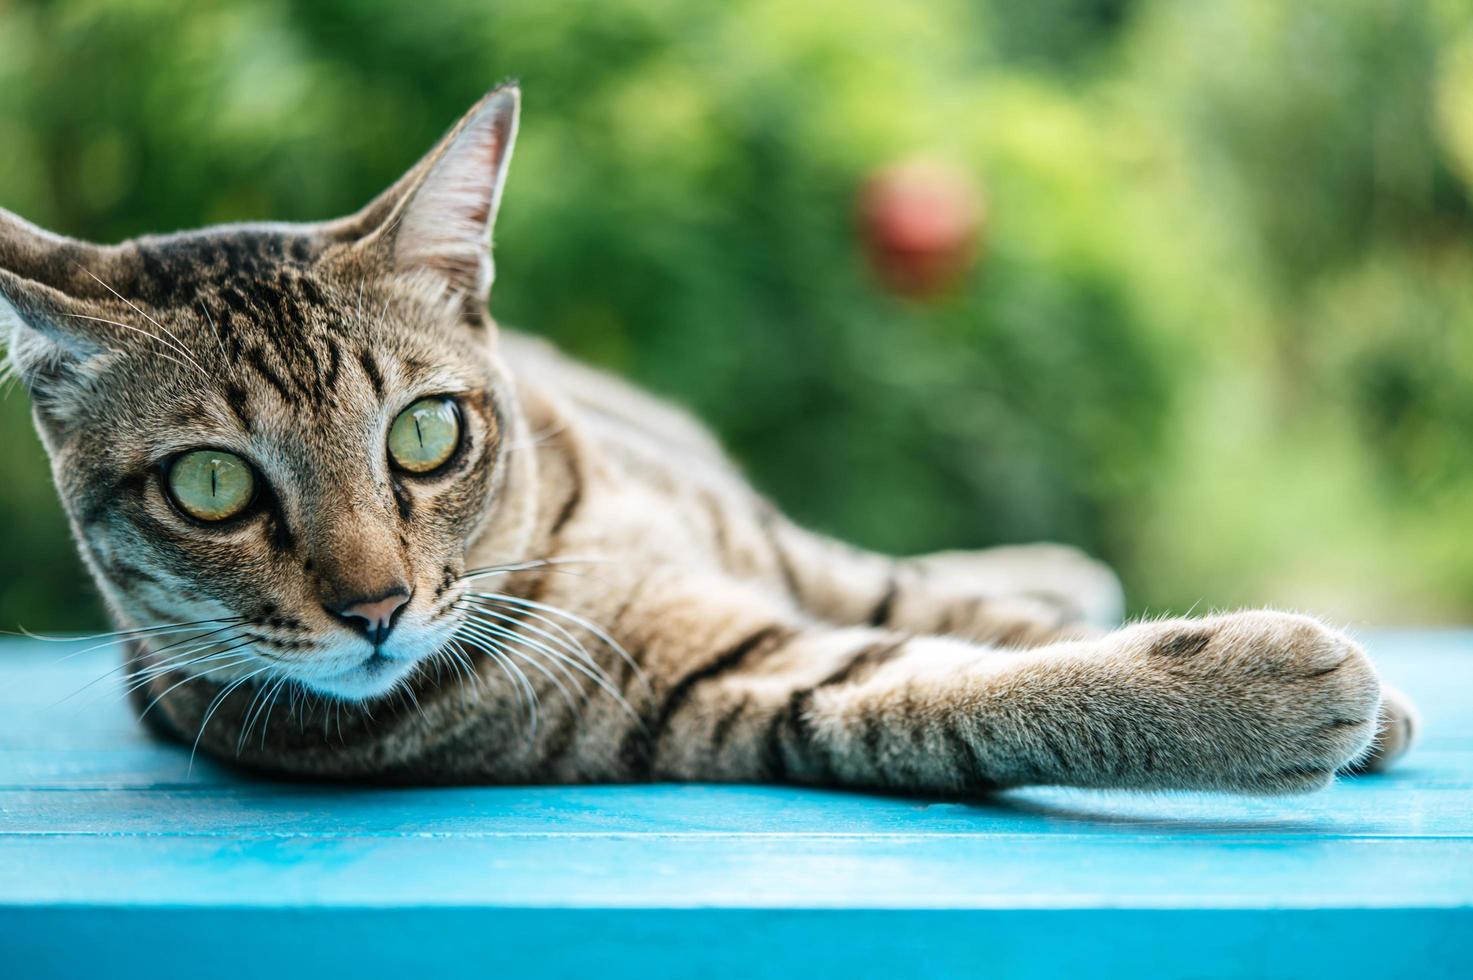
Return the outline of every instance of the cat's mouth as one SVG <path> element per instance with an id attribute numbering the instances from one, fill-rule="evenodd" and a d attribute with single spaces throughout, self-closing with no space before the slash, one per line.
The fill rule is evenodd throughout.
<path id="1" fill-rule="evenodd" d="M 386 669 L 391 665 L 392 661 L 377 650 L 362 663 L 359 669 L 370 676 L 380 673 Z"/>
<path id="2" fill-rule="evenodd" d="M 448 638 L 448 624 L 423 621 L 412 615 L 407 622 L 400 622 L 385 641 L 375 642 L 359 637 L 351 639 L 339 636 L 313 660 L 302 663 L 295 677 L 296 682 L 316 693 L 342 700 L 361 702 L 389 695 L 406 684 L 419 666 L 434 658 Z"/>
<path id="3" fill-rule="evenodd" d="M 420 657 L 390 657 L 380 649 L 376 649 L 355 665 L 335 675 L 303 679 L 302 683 L 324 694 L 346 700 L 363 701 L 389 693 L 410 675 L 419 662 Z"/>

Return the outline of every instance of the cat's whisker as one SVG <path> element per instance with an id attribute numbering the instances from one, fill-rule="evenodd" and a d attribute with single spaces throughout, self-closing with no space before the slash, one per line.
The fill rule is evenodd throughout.
<path id="1" fill-rule="evenodd" d="M 514 644 L 525 644 L 529 642 L 513 633 L 478 623 L 473 625 L 467 623 L 467 633 L 474 638 L 484 642 L 493 644 L 497 650 L 508 656 L 519 656 L 553 683 L 570 706 L 576 703 L 571 691 L 563 682 L 562 678 L 550 672 L 542 663 L 518 650 Z M 564 674 L 576 687 L 578 682 L 566 669 L 560 667 Z"/>
<path id="2" fill-rule="evenodd" d="M 588 576 L 590 572 L 566 568 L 561 568 L 538 565 L 528 565 L 524 567 L 511 567 L 484 569 L 462 575 L 457 581 L 464 583 L 487 577 L 510 574 L 521 571 L 534 570 L 541 570 L 549 574 L 554 574 L 584 578 Z"/>
<path id="3" fill-rule="evenodd" d="M 325 708 L 322 719 L 323 739 L 327 740 L 329 733 L 329 722 L 335 727 L 337 737 L 340 744 L 346 744 L 342 731 L 341 722 L 341 715 L 342 703 L 340 699 L 324 699 Z"/>
<path id="4" fill-rule="evenodd" d="M 604 629 L 586 618 L 556 606 L 508 594 L 489 592 L 473 592 L 467 594 L 475 597 L 513 605 L 560 617 L 586 630 L 618 654 L 639 681 L 647 694 L 652 692 L 644 671 L 626 649 Z"/>
<path id="5" fill-rule="evenodd" d="M 250 661 L 250 657 L 246 656 L 232 659 L 228 662 L 216 665 L 186 677 L 176 682 L 152 699 L 149 703 L 139 714 L 140 721 L 170 693 L 179 687 L 191 681 L 208 677 L 212 673 L 241 665 Z"/>
<path id="6" fill-rule="evenodd" d="M 147 681 L 187 666 L 193 659 L 201 655 L 208 656 L 207 652 L 240 638 L 227 636 L 226 638 L 206 640 L 178 651 L 168 657 L 148 663 L 142 658 L 128 659 L 103 677 L 109 676 L 119 670 L 128 671 L 123 693 L 126 694 L 139 681 Z"/>
<path id="7" fill-rule="evenodd" d="M 465 653 L 457 648 L 452 658 L 463 678 L 463 684 L 468 685 L 474 693 L 480 690 L 480 677 L 474 670 Z"/>
<path id="8" fill-rule="evenodd" d="M 629 703 L 601 666 L 591 661 L 586 664 L 581 660 L 535 640 L 531 640 L 512 630 L 492 624 L 473 613 L 472 618 L 479 628 L 486 630 L 551 658 L 554 665 L 559 667 L 572 680 L 569 667 L 584 675 L 622 707 L 633 719 L 642 724 L 642 717 Z M 575 685 L 579 687 L 580 705 L 584 694 L 581 684 L 574 680 Z M 508 617 L 498 616 L 502 619 L 517 623 Z"/>
<path id="9" fill-rule="evenodd" d="M 477 607 L 469 615 L 483 628 L 491 628 L 501 635 L 506 635 L 527 646 L 554 658 L 555 663 L 565 662 L 589 678 L 601 689 L 615 700 L 631 718 L 642 725 L 643 719 L 627 700 L 604 668 L 593 659 L 576 639 L 558 624 L 525 609 L 518 610 L 523 616 L 531 616 L 548 623 L 560 632 L 565 639 L 557 645 L 574 653 L 581 651 L 584 657 L 569 656 L 507 629 L 486 622 L 484 616 L 493 616 L 500 620 L 537 633 L 554 641 L 546 632 L 515 618 L 485 607 Z M 488 597 L 478 593 L 471 602 L 486 601 Z"/>
<path id="10" fill-rule="evenodd" d="M 164 631 L 174 631 L 193 627 L 241 620 L 246 617 L 224 617 L 188 622 L 166 623 L 87 635 L 54 635 L 35 633 L 21 626 L 17 631 L 0 630 L 0 635 L 13 636 L 21 636 L 41 642 L 64 643 L 85 642 L 113 638 L 134 638 Z M 75 652 L 60 659 L 58 663 L 89 651 L 85 650 Z"/>
<path id="11" fill-rule="evenodd" d="M 287 686 L 286 690 L 287 696 L 287 719 L 289 721 L 297 717 L 297 709 L 300 699 L 299 694 L 300 684 L 294 683 Z"/>
<path id="12" fill-rule="evenodd" d="M 585 666 L 579 661 L 564 654 L 551 650 L 539 644 L 534 648 L 555 658 L 556 662 L 565 662 L 573 669 L 584 675 L 613 700 L 636 721 L 642 721 L 641 717 L 619 690 L 606 676 Z M 584 693 L 580 683 L 580 694 Z"/>
<path id="13" fill-rule="evenodd" d="M 425 660 L 426 675 L 434 685 L 437 692 L 443 690 L 447 682 L 453 683 L 458 687 L 463 686 L 463 680 L 455 669 L 446 651 L 441 646 Z"/>
<path id="14" fill-rule="evenodd" d="M 253 724 L 258 703 L 263 703 L 262 699 L 265 692 L 273 682 L 273 678 L 268 675 L 263 683 L 253 685 L 250 699 L 247 704 L 240 729 L 237 735 L 235 754 L 238 758 Z"/>
<path id="15" fill-rule="evenodd" d="M 222 358 L 222 365 L 229 365 L 231 360 L 225 349 L 223 335 L 202 300 L 198 305 L 201 313 L 209 324 L 217 346 Z"/>
<path id="16" fill-rule="evenodd" d="M 562 423 L 531 434 L 528 439 L 519 442 L 508 444 L 507 452 L 539 448 L 549 440 L 563 433 L 568 427 L 566 423 Z"/>
<path id="17" fill-rule="evenodd" d="M 320 700 L 325 706 L 326 701 L 317 697 L 311 690 L 305 687 L 300 683 L 293 683 L 287 687 L 289 703 L 289 719 L 295 718 L 298 723 L 298 730 L 302 730 L 312 711 Z M 324 738 L 326 733 L 327 712 L 323 711 L 324 725 Z"/>
<path id="18" fill-rule="evenodd" d="M 479 690 L 480 677 L 473 669 L 467 654 L 457 640 L 451 639 L 443 649 L 451 663 L 455 665 L 463 684 L 469 683 L 473 691 Z"/>
<path id="19" fill-rule="evenodd" d="M 559 557 L 557 558 L 529 559 L 468 569 L 458 577 L 458 581 L 468 581 L 484 577 L 539 569 L 558 570 L 558 566 L 569 565 L 610 564 L 609 559 L 593 557 L 586 558 L 574 557 Z M 573 574 L 565 570 L 565 574 Z"/>
<path id="20" fill-rule="evenodd" d="M 269 712 L 270 706 L 274 704 L 275 695 L 279 693 L 280 687 L 288 678 L 284 674 L 274 678 L 268 678 L 266 683 L 258 685 L 247 714 L 247 718 L 237 739 L 236 753 L 237 757 L 250 738 L 250 734 L 257 723 L 262 720 L 262 712 Z M 264 724 L 262 737 L 264 746 Z"/>
<path id="21" fill-rule="evenodd" d="M 422 721 L 428 724 L 428 719 L 415 693 L 411 684 L 403 683 L 398 687 L 401 694 L 406 698 L 416 711 Z"/>
<path id="22" fill-rule="evenodd" d="M 128 658 L 59 700 L 49 707 L 54 708 L 90 689 L 95 685 L 127 669 L 137 662 L 141 658 Z M 172 655 L 161 662 L 165 672 L 169 669 L 173 669 L 176 661 L 180 661 L 220 642 L 230 642 L 232 638 L 225 638 Z M 161 649 L 145 656 L 155 656 L 167 650 L 173 649 L 181 645 L 191 644 L 217 633 L 236 628 L 233 624 L 214 631 L 197 634 L 172 643 Z M 160 665 L 154 665 L 141 670 L 151 670 Z"/>
<path id="23" fill-rule="evenodd" d="M 199 745 L 210 720 L 227 697 L 242 685 L 260 674 L 272 669 L 272 665 L 268 663 L 254 671 L 237 678 L 226 685 L 211 699 L 200 725 L 195 739 L 192 745 L 187 772 L 192 773 L 192 769 Z"/>
<path id="24" fill-rule="evenodd" d="M 0 361 L 0 397 L 7 396 L 21 381 L 18 369 L 8 360 Z"/>
<path id="25" fill-rule="evenodd" d="M 168 674 L 230 655 L 256 641 L 233 637 L 207 643 L 193 648 L 165 663 L 142 669 L 133 674 L 123 693 L 125 697 L 137 689 L 145 687 L 153 681 Z M 207 649 L 212 652 L 204 653 Z"/>
<path id="26" fill-rule="evenodd" d="M 449 643 L 453 649 L 456 661 L 461 664 L 470 682 L 473 691 L 480 691 L 483 678 L 474 663 L 475 652 L 486 652 L 479 647 L 474 647 L 474 652 L 467 648 L 460 637 L 452 637 Z M 524 688 L 507 668 L 507 665 L 497 658 L 492 658 L 504 675 L 512 681 L 517 693 L 519 703 L 525 703 L 530 709 L 532 701 L 526 696 L 530 686 Z"/>
<path id="27" fill-rule="evenodd" d="M 189 667 L 194 663 L 207 658 L 223 655 L 234 649 L 255 642 L 252 638 L 237 636 L 230 636 L 204 642 L 181 651 L 167 659 L 138 669 L 129 674 L 129 684 L 139 681 L 146 682 Z M 128 666 L 137 664 L 135 659 Z"/>
<path id="28" fill-rule="evenodd" d="M 262 722 L 262 729 L 265 729 L 265 719 L 275 703 L 275 696 L 280 690 L 280 686 L 287 679 L 282 676 L 275 678 L 267 678 L 267 682 L 258 685 L 261 690 L 261 700 L 245 729 L 246 739 L 236 744 L 236 755 L 240 756 L 240 751 L 250 740 L 250 732 L 255 731 L 256 722 Z M 265 747 L 265 735 L 262 731 L 262 747 Z"/>
<path id="29" fill-rule="evenodd" d="M 153 353 L 187 370 L 192 368 L 204 373 L 203 369 L 196 364 L 186 362 L 166 352 L 172 346 L 164 344 L 163 340 L 154 334 L 135 326 L 111 319 L 71 313 L 65 315 L 78 319 L 106 323 L 142 335 L 160 345 L 165 349 L 155 349 Z"/>
<path id="30" fill-rule="evenodd" d="M 484 654 L 495 663 L 512 682 L 518 693 L 518 700 L 526 704 L 529 715 L 529 733 L 535 735 L 538 724 L 539 699 L 535 688 L 517 664 L 500 652 L 500 645 L 489 639 L 481 640 L 467 636 L 473 650 Z"/>
<path id="31" fill-rule="evenodd" d="M 183 341 L 157 320 L 121 294 L 85 267 L 78 264 L 79 268 L 124 303 L 155 326 L 172 342 L 172 346 L 187 359 L 198 370 L 208 379 L 210 376 L 194 357 Z M 139 330 L 144 333 L 148 332 Z"/>
<path id="32" fill-rule="evenodd" d="M 188 658 L 210 648 L 247 639 L 254 643 L 255 637 L 236 635 L 227 636 L 201 643 L 197 642 L 212 636 L 237 629 L 235 625 L 192 636 L 171 643 L 155 651 L 146 651 L 138 657 L 127 659 L 120 665 L 107 673 L 105 677 L 138 663 L 146 664 L 129 675 L 133 678 L 149 679 L 189 665 L 183 662 Z M 187 644 L 197 644 L 185 650 L 161 657 L 166 652 Z"/>
<path id="33" fill-rule="evenodd" d="M 507 609 L 515 613 L 519 621 L 526 619 L 541 622 L 557 632 L 566 643 L 570 644 L 588 659 L 592 659 L 580 641 L 561 623 L 542 614 L 531 606 L 508 602 L 510 595 L 502 593 L 467 591 L 456 602 L 475 605 L 479 608 L 488 609 L 492 608 Z M 587 631 L 614 650 L 618 646 L 594 627 Z M 576 627 L 583 624 L 574 621 L 571 614 L 550 605 L 547 610 L 564 614 Z"/>
<path id="34" fill-rule="evenodd" d="M 226 624 L 213 630 L 202 632 L 199 636 L 171 642 L 155 650 L 149 650 L 145 648 L 141 656 L 145 658 L 158 656 L 180 645 L 233 630 L 240 629 L 244 626 L 254 625 L 253 621 L 246 620 Z"/>
<path id="35" fill-rule="evenodd" d="M 178 643 L 173 643 L 158 651 L 151 651 L 127 661 L 128 664 L 142 664 L 134 674 L 141 676 L 161 674 L 175 669 L 183 659 L 202 650 L 212 647 L 244 640 L 255 641 L 255 636 L 248 634 L 233 634 L 211 639 L 219 633 L 233 631 L 237 627 L 230 627 L 224 630 L 219 630 L 190 637 Z M 195 644 L 187 649 L 163 656 L 166 652 L 188 644 Z"/>
<path id="36" fill-rule="evenodd" d="M 528 729 L 529 737 L 535 737 L 540 722 L 540 701 L 535 687 L 516 663 L 496 649 L 494 643 L 485 645 L 478 644 L 476 648 L 494 662 L 512 682 L 518 693 L 518 701 L 526 705 L 528 713 Z"/>
<path id="37" fill-rule="evenodd" d="M 554 643 L 591 665 L 598 666 L 594 658 L 578 639 L 558 624 L 531 611 L 519 611 L 519 615 L 515 616 L 499 611 L 505 607 L 485 599 L 469 597 L 461 600 L 465 605 L 456 604 L 461 611 L 474 610 L 474 614 L 480 616 L 491 616 L 503 622 L 525 629 L 550 643 Z M 533 619 L 550 624 L 558 633 L 551 633 L 529 623 L 526 619 Z"/>
<path id="38" fill-rule="evenodd" d="M 582 706 L 586 700 L 586 695 L 582 687 L 578 686 L 578 697 L 573 695 L 563 683 L 533 656 L 527 652 L 513 647 L 502 647 L 506 656 L 517 658 L 544 676 L 549 678 L 558 689 L 560 695 L 571 710 L 581 719 L 582 715 Z"/>
<path id="39" fill-rule="evenodd" d="M 517 641 L 552 657 L 559 662 L 564 662 L 587 677 L 624 707 L 633 717 L 639 717 L 615 685 L 605 670 L 584 651 L 584 659 L 565 654 L 542 643 L 527 640 L 519 634 L 506 627 L 493 627 L 480 617 L 488 615 L 534 632 L 555 642 L 564 650 L 571 650 L 568 645 L 547 633 L 515 618 L 487 609 L 479 609 L 471 614 L 474 619 L 482 624 L 515 637 Z M 576 650 L 583 650 L 580 644 Z"/>
<path id="40" fill-rule="evenodd" d="M 61 658 L 56 662 L 60 663 L 78 656 L 131 642 L 137 638 L 127 637 L 96 644 Z M 154 635 L 176 635 L 182 632 L 190 632 L 195 634 L 184 638 L 183 642 L 191 642 L 208 634 L 204 633 L 196 628 L 191 628 L 186 630 L 171 631 Z M 109 676 L 122 666 L 126 666 L 128 659 L 125 658 L 122 664 L 117 668 L 103 675 L 103 677 Z"/>
<path id="41" fill-rule="evenodd" d="M 266 748 L 266 738 L 271 714 L 283 689 L 291 692 L 296 687 L 289 676 L 284 675 L 278 683 L 273 693 L 262 722 L 259 742 L 261 750 L 264 752 Z M 291 699 L 289 695 L 289 718 L 290 712 Z"/>
<path id="42" fill-rule="evenodd" d="M 563 663 L 565 657 L 561 657 L 549 648 L 535 640 L 531 640 L 515 632 L 485 621 L 473 620 L 475 629 L 485 638 L 493 637 L 505 641 L 500 647 L 508 654 L 521 653 L 516 647 L 522 647 L 544 653 L 551 658 L 550 663 L 582 693 L 581 683 Z M 571 704 L 572 698 L 571 692 L 558 680 L 558 687 Z M 541 669 L 537 662 L 533 661 L 533 665 Z"/>

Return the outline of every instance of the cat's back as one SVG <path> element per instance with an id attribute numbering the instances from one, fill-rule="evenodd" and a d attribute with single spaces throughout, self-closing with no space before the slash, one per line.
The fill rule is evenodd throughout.
<path id="1" fill-rule="evenodd" d="M 502 327 L 498 342 L 503 356 L 521 388 L 548 396 L 572 415 L 571 422 L 584 427 L 601 444 L 640 445 L 665 456 L 673 463 L 699 463 L 729 471 L 730 465 L 721 446 L 703 424 L 685 410 L 610 373 L 580 362 L 543 339 Z"/>

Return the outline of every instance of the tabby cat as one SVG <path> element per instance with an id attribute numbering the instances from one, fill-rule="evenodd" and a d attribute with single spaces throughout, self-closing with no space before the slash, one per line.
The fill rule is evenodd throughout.
<path id="1" fill-rule="evenodd" d="M 80 551 L 127 643 L 129 685 L 141 713 L 160 730 L 213 755 L 277 774 L 400 782 L 782 781 L 964 795 L 1024 784 L 1283 793 L 1324 787 L 1338 769 L 1380 766 L 1407 748 L 1414 725 L 1409 704 L 1383 690 L 1367 657 L 1350 639 L 1307 616 L 1259 611 L 1104 628 L 1120 617 L 1119 589 L 1110 571 L 1068 548 L 1035 546 L 894 560 L 801 530 L 752 490 L 706 432 L 677 410 L 490 321 L 490 237 L 518 125 L 518 88 L 491 91 L 405 176 L 355 216 L 324 223 L 228 226 L 99 246 L 56 236 L 0 210 L 0 333 L 25 387 Z"/>

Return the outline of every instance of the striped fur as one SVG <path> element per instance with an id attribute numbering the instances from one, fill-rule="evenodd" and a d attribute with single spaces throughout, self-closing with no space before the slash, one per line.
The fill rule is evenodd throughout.
<path id="1" fill-rule="evenodd" d="M 1314 789 L 1357 760 L 1384 761 L 1410 741 L 1410 707 L 1386 697 L 1380 755 L 1372 754 L 1382 690 L 1365 655 L 1346 637 L 1304 616 L 1259 611 L 1104 629 L 1120 615 L 1118 584 L 1106 569 L 1071 550 L 1046 545 L 895 560 L 803 531 L 753 491 L 706 431 L 679 411 L 488 320 L 489 238 L 516 129 L 517 92 L 503 87 L 478 104 L 419 165 L 357 216 L 318 225 L 226 227 L 101 247 L 56 237 L 0 211 L 0 295 L 12 363 L 32 392 L 37 423 L 83 555 L 121 629 L 193 623 L 133 642 L 129 666 L 140 709 L 163 730 L 222 758 L 276 773 L 399 782 L 764 780 L 965 794 L 1030 783 L 1280 792 Z M 258 509 L 227 527 L 200 526 L 169 506 L 158 473 L 168 455 L 201 445 L 226 449 L 252 461 L 267 489 Z M 401 408 L 431 393 L 458 399 L 467 435 L 444 472 L 418 479 L 388 468 L 384 432 Z M 376 649 L 323 610 L 328 596 L 372 592 L 402 578 L 414 593 L 388 640 Z"/>

